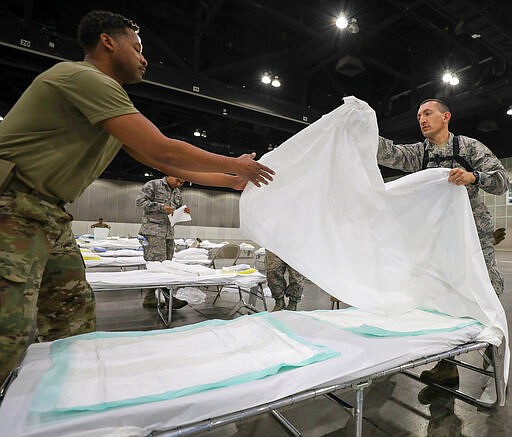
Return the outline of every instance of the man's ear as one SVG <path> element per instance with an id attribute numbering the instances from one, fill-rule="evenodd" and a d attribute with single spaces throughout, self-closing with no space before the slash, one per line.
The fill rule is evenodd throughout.
<path id="1" fill-rule="evenodd" d="M 101 33 L 99 38 L 99 42 L 107 51 L 111 51 L 114 49 L 115 43 L 115 42 L 111 36 L 106 33 Z"/>
<path id="2" fill-rule="evenodd" d="M 446 123 L 448 123 L 450 121 L 451 117 L 451 113 L 449 112 L 444 112 L 443 114 L 443 118 Z"/>

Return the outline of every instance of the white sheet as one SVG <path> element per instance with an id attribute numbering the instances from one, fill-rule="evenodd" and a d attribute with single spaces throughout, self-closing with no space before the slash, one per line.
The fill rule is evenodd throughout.
<path id="1" fill-rule="evenodd" d="M 107 250 L 104 252 L 98 252 L 96 253 L 102 257 L 139 257 L 143 255 L 143 251 L 136 249 L 120 249 L 116 250 Z"/>
<path id="2" fill-rule="evenodd" d="M 189 248 L 181 251 L 177 252 L 174 254 L 174 258 L 177 260 L 196 259 L 208 259 L 208 250 L 203 248 Z"/>
<path id="3" fill-rule="evenodd" d="M 178 275 L 170 273 L 158 273 L 145 270 L 135 270 L 123 272 L 86 272 L 86 277 L 87 281 L 96 292 L 102 289 L 121 288 L 131 287 L 136 288 L 149 287 L 170 286 L 178 284 L 201 285 L 212 285 L 230 283 L 237 285 L 244 289 L 255 286 L 265 281 L 266 277 L 258 272 L 247 274 L 223 273 L 217 269 L 218 273 L 207 276 Z"/>
<path id="4" fill-rule="evenodd" d="M 403 334 L 412 335 L 421 335 L 427 332 L 432 332 L 438 330 L 446 330 L 455 329 L 472 324 L 477 323 L 474 319 L 466 318 L 456 318 L 448 315 L 418 310 L 414 310 L 401 314 L 395 314 L 387 315 L 379 313 L 371 313 L 352 307 L 348 309 L 338 310 L 331 310 L 308 312 L 302 312 L 316 319 L 331 323 L 343 329 L 349 329 L 353 331 L 375 335 L 393 335 L 398 336 Z"/>
<path id="5" fill-rule="evenodd" d="M 137 426 L 148 432 L 153 429 L 159 430 L 229 413 L 281 398 L 315 386 L 351 380 L 357 377 L 374 373 L 414 359 L 445 351 L 457 345 L 473 340 L 482 328 L 475 325 L 451 332 L 431 334 L 415 337 L 388 338 L 364 337 L 341 330 L 337 327 L 296 313 L 285 311 L 271 314 L 308 341 L 321 344 L 340 352 L 339 357 L 252 382 L 190 395 L 182 398 L 136 406 L 129 406 L 91 414 L 79 415 L 65 420 L 44 424 L 38 422 L 29 427 L 27 414 L 35 386 L 49 365 L 48 344 L 35 344 L 30 347 L 19 376 L 10 388 L 0 410 L 0 435 L 36 437 L 43 435 L 61 436 L 82 431 L 113 427 L 120 429 Z"/>
<path id="6" fill-rule="evenodd" d="M 86 267 L 90 268 L 95 267 L 116 267 L 135 266 L 139 266 L 147 264 L 142 256 L 134 257 L 136 256 L 130 256 L 122 257 L 124 256 L 112 257 L 105 257 L 101 256 L 99 260 L 95 260 L 87 259 L 84 260 Z"/>
<path id="7" fill-rule="evenodd" d="M 327 292 L 346 303 L 372 312 L 403 313 L 416 308 L 431 309 L 458 317 L 465 316 L 475 318 L 487 326 L 481 338 L 498 345 L 504 335 L 507 346 L 505 357 L 505 379 L 508 379 L 509 358 L 507 325 L 505 313 L 490 283 L 465 187 L 447 183 L 449 169 L 432 169 L 412 174 L 384 185 L 376 160 L 378 133 L 375 113 L 366 103 L 353 97 L 347 97 L 344 104 L 286 141 L 279 147 L 261 158 L 261 162 L 276 170 L 274 182 L 259 189 L 249 183 L 240 199 L 241 232 L 260 245 L 272 251 Z M 265 221 L 261 221 L 261 211 L 265 211 Z"/>
<path id="8" fill-rule="evenodd" d="M 300 341 L 279 328 L 269 313 L 261 313 L 254 316 L 245 316 L 234 320 L 206 322 L 182 328 L 147 332 L 115 333 L 94 333 L 53 342 L 52 351 L 52 370 L 45 375 L 38 387 L 31 411 L 43 415 L 59 412 L 92 411 L 185 396 L 192 393 L 262 378 L 292 366 L 301 366 L 331 357 L 336 354 L 322 347 Z"/>
<path id="9" fill-rule="evenodd" d="M 118 237 L 116 238 L 111 238 L 102 240 L 86 239 L 78 239 L 77 242 L 80 247 L 85 247 L 89 248 L 96 247 L 101 247 L 107 249 L 139 249 L 141 246 L 140 241 L 136 238 L 124 238 Z"/>
<path id="10" fill-rule="evenodd" d="M 174 261 L 166 260 L 161 262 L 155 261 L 151 261 L 147 263 L 146 267 L 149 271 L 159 273 L 168 273 L 180 275 L 199 276 L 209 276 L 214 275 L 220 273 L 214 269 L 209 268 L 202 265 L 190 265 Z"/>

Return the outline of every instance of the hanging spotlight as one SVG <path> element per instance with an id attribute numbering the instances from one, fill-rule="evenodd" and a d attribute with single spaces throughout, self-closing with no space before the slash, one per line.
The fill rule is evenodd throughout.
<path id="1" fill-rule="evenodd" d="M 451 73 L 450 72 L 446 72 L 443 76 L 442 80 L 447 83 L 449 83 L 451 81 L 453 77 Z"/>
<path id="2" fill-rule="evenodd" d="M 201 137 L 206 138 L 207 136 L 207 132 L 204 130 L 202 130 L 200 134 Z"/>
<path id="3" fill-rule="evenodd" d="M 442 78 L 443 82 L 447 83 L 453 86 L 455 86 L 459 84 L 460 82 L 459 78 L 454 74 L 450 73 L 452 72 L 446 71 Z"/>
<path id="4" fill-rule="evenodd" d="M 507 109 L 506 113 L 508 116 L 512 116 L 512 105 Z"/>
<path id="5" fill-rule="evenodd" d="M 271 84 L 273 87 L 277 87 L 276 88 L 281 86 L 281 83 L 278 76 L 276 75 L 272 81 Z"/>
<path id="6" fill-rule="evenodd" d="M 345 16 L 344 15 L 340 15 L 337 19 L 335 23 L 336 25 L 339 29 L 344 29 L 348 27 L 349 22 Z"/>
<path id="7" fill-rule="evenodd" d="M 193 135 L 197 137 L 201 136 L 201 133 L 199 129 L 196 129 L 193 134 Z"/>
<path id="8" fill-rule="evenodd" d="M 271 79 L 269 73 L 267 72 L 265 72 L 261 78 L 262 83 L 266 84 L 270 84 L 271 83 Z"/>
<path id="9" fill-rule="evenodd" d="M 152 176 L 151 173 L 146 171 L 144 174 L 145 177 L 149 177 Z"/>

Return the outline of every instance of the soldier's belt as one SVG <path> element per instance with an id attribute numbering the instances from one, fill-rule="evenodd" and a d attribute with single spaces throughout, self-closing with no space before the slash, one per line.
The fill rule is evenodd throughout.
<path id="1" fill-rule="evenodd" d="M 23 193 L 32 195 L 44 201 L 60 207 L 65 205 L 66 202 L 49 196 L 43 195 L 27 185 L 23 182 L 16 178 L 12 178 L 12 180 L 6 185 L 6 190 L 10 190 Z"/>

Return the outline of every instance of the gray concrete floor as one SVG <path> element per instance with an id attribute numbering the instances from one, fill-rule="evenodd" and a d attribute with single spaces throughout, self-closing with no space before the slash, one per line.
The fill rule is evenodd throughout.
<path id="1" fill-rule="evenodd" d="M 363 426 L 363 437 L 434 436 L 501 437 L 512 435 L 512 400 L 505 406 L 490 410 L 481 410 L 451 396 L 426 390 L 424 385 L 403 375 L 398 374 L 375 382 L 365 391 L 365 400 Z M 97 304 L 98 330 L 115 331 L 159 329 L 163 327 L 157 317 L 155 310 L 142 307 L 142 294 L 138 291 L 104 292 L 96 294 Z M 353 436 L 355 427 L 353 419 L 347 412 L 326 398 L 319 398 L 279 410 L 306 436 L 316 437 L 325 436 Z M 198 305 L 190 305 L 173 312 L 172 327 L 186 325 L 214 318 L 227 318 L 229 312 L 237 300 L 237 295 L 224 291 L 214 307 L 212 303 L 216 293 L 208 291 L 206 302 Z M 200 435 L 204 437 L 286 436 L 290 434 L 269 414 L 264 414 L 239 423 L 231 424 Z M 500 299 L 508 316 L 512 314 L 512 252 L 498 251 L 497 256 L 499 265 L 505 277 L 505 292 Z M 315 285 L 307 281 L 299 309 L 310 310 L 331 308 L 330 297 Z M 470 377 L 462 373 L 461 384 L 471 384 Z M 340 396 L 347 401 L 353 401 L 353 393 L 345 393 Z M 267 298 L 269 308 L 273 307 L 273 299 Z M 238 261 L 251 263 L 250 258 Z M 264 309 L 260 302 L 257 307 Z"/>

